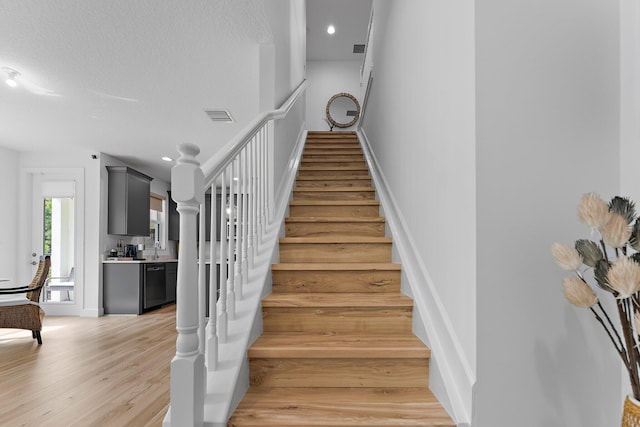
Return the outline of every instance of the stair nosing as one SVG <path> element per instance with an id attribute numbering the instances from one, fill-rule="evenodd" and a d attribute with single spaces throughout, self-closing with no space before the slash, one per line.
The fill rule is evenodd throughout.
<path id="1" fill-rule="evenodd" d="M 325 206 L 344 205 L 351 206 L 364 205 L 375 206 L 379 206 L 380 202 L 377 200 L 293 200 L 289 202 L 289 205 L 301 205 L 314 206 L 312 205 Z"/>
<path id="2" fill-rule="evenodd" d="M 298 300 L 313 307 L 317 303 L 324 304 L 329 302 L 333 306 L 348 307 L 352 306 L 373 307 L 382 307 L 381 303 L 387 304 L 392 299 L 392 304 L 398 304 L 402 307 L 413 305 L 413 300 L 409 297 L 399 292 L 395 293 L 371 293 L 364 302 L 358 300 L 363 297 L 363 293 L 353 292 L 343 293 L 313 292 L 277 292 L 268 295 L 262 299 L 263 303 L 271 304 L 277 301 L 289 301 Z M 394 307 L 394 305 L 388 305 Z"/>
<path id="3" fill-rule="evenodd" d="M 272 270 L 281 271 L 318 271 L 322 270 L 341 271 L 365 271 L 370 270 L 379 271 L 383 271 L 387 270 L 392 271 L 401 271 L 401 264 L 397 263 L 276 263 L 272 265 Z"/>
<path id="4" fill-rule="evenodd" d="M 285 218 L 285 223 L 340 223 L 344 222 L 361 223 L 385 223 L 386 221 L 385 217 L 344 217 L 346 216 L 338 217 L 309 217 L 296 216 Z"/>
<path id="5" fill-rule="evenodd" d="M 266 359 L 270 358 L 341 359 L 428 359 L 431 355 L 430 349 L 413 334 L 395 335 L 337 333 L 289 332 L 264 332 L 251 346 L 248 351 L 249 358 L 257 358 Z"/>
<path id="6" fill-rule="evenodd" d="M 325 243 L 329 244 L 338 243 L 385 243 L 383 244 L 392 243 L 392 237 L 362 236 L 312 236 L 310 237 L 285 237 L 279 238 L 280 243 L 290 244 L 303 243 Z"/>
<path id="7" fill-rule="evenodd" d="M 340 176 L 332 175 L 311 175 L 307 176 L 298 176 L 297 179 L 308 180 L 320 181 L 325 180 L 359 180 L 372 179 L 372 177 L 368 175 L 353 175 L 349 177 Z"/>
<path id="8" fill-rule="evenodd" d="M 375 188 L 368 186 L 362 186 L 364 187 L 356 186 L 334 186 L 332 187 L 303 187 L 305 188 L 298 187 L 294 187 L 293 192 L 354 192 L 375 192 Z"/>

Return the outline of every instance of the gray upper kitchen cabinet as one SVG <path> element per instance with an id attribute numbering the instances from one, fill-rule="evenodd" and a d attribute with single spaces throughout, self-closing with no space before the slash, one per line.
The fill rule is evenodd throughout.
<path id="1" fill-rule="evenodd" d="M 129 167 L 119 166 L 106 166 L 109 173 L 108 182 L 108 233 L 117 235 L 144 236 L 149 236 L 150 184 L 152 178 Z"/>

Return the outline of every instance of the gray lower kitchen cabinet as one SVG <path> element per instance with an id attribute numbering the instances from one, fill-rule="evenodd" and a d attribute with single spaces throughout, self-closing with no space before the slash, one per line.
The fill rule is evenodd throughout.
<path id="1" fill-rule="evenodd" d="M 149 236 L 150 185 L 152 178 L 129 167 L 113 166 L 107 166 L 108 174 L 108 233 L 116 235 Z"/>
<path id="2" fill-rule="evenodd" d="M 166 303 L 176 303 L 177 274 L 177 262 L 166 263 Z"/>
<path id="3" fill-rule="evenodd" d="M 142 269 L 143 264 L 135 263 L 124 263 L 120 264 L 103 264 L 103 301 L 105 314 L 142 314 L 143 310 L 142 299 L 142 286 L 143 282 Z"/>
<path id="4" fill-rule="evenodd" d="M 122 263 L 103 263 L 103 299 L 105 314 L 140 314 L 168 303 L 176 302 L 177 262 L 137 263 Z"/>

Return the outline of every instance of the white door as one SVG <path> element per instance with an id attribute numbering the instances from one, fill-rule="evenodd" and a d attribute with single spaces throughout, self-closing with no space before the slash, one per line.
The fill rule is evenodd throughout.
<path id="1" fill-rule="evenodd" d="M 77 274 L 78 266 L 78 250 L 77 246 L 79 229 L 77 220 L 78 206 L 78 200 L 76 192 L 78 178 L 72 173 L 39 173 L 33 174 L 32 201 L 32 255 L 33 274 L 37 268 L 37 262 L 40 256 L 50 255 L 51 259 L 50 277 L 41 294 L 41 304 L 47 314 L 60 315 L 75 315 L 80 314 L 80 306 L 77 301 L 81 300 L 82 290 L 81 276 Z"/>

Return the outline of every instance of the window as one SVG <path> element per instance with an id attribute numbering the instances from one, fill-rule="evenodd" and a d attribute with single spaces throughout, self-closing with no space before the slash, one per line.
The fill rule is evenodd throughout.
<path id="1" fill-rule="evenodd" d="M 166 245 L 166 233 L 167 229 L 166 224 L 166 206 L 165 208 L 166 201 L 164 197 L 155 193 L 151 193 L 150 198 L 150 229 L 149 236 L 145 240 L 145 246 L 148 250 L 157 246 L 160 249 L 165 249 Z"/>

